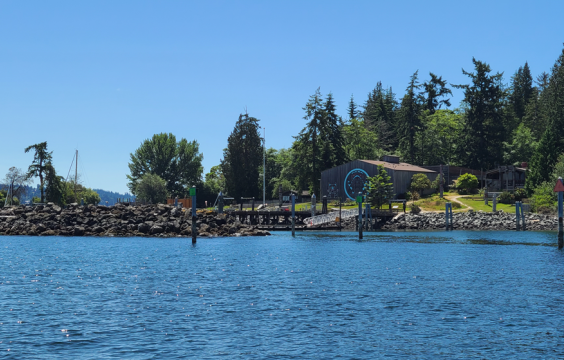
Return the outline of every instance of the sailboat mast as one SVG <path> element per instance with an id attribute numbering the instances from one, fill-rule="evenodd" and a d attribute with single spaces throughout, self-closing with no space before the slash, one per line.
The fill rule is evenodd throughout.
<path id="1" fill-rule="evenodd" d="M 75 200 L 78 204 L 77 190 L 76 192 L 77 186 L 77 175 L 78 157 L 78 150 L 76 150 L 75 159 L 75 179 L 74 186 Z"/>

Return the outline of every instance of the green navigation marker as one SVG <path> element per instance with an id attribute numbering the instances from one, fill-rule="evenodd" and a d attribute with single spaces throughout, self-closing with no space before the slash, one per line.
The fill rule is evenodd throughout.
<path id="1" fill-rule="evenodd" d="M 189 192 L 190 196 L 196 196 L 196 189 L 195 187 L 191 187 Z"/>
<path id="2" fill-rule="evenodd" d="M 361 203 L 363 202 L 363 196 L 360 195 L 356 197 L 356 202 L 360 204 Z"/>

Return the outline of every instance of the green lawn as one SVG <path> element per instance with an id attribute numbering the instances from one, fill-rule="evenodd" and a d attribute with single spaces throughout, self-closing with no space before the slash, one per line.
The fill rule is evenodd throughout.
<path id="1" fill-rule="evenodd" d="M 445 204 L 448 200 L 444 198 L 442 199 L 437 195 L 436 194 L 414 202 L 417 205 L 424 211 L 445 211 Z M 463 207 L 459 204 L 453 201 L 453 211 L 465 211 L 469 209 Z"/>
<path id="2" fill-rule="evenodd" d="M 481 210 L 485 212 L 492 212 L 492 205 L 493 201 L 490 199 L 488 205 L 485 205 L 483 199 L 477 200 L 478 197 L 474 197 L 476 200 L 472 200 L 471 197 L 461 197 L 457 199 L 463 203 L 471 207 L 476 211 Z M 515 206 L 506 204 L 497 203 L 496 208 L 498 210 L 502 210 L 505 212 L 515 212 Z"/>

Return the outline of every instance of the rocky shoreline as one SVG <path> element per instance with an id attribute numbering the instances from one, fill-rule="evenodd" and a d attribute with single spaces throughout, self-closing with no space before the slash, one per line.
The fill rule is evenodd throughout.
<path id="1" fill-rule="evenodd" d="M 89 205 L 85 206 L 80 206 L 73 204 L 63 208 L 50 203 L 46 205 L 22 206 L 0 210 L 0 235 L 82 236 L 125 236 L 162 237 L 191 237 L 192 216 L 186 216 L 186 212 L 169 205 L 155 205 L 129 206 L 125 204 L 118 204 L 110 207 Z M 196 224 L 199 237 L 234 236 L 266 236 L 271 234 L 267 231 L 259 230 L 253 226 L 241 223 L 233 216 L 224 214 L 207 213 L 199 214 Z"/>
<path id="2" fill-rule="evenodd" d="M 453 229 L 458 230 L 516 230 L 516 223 L 515 214 L 499 211 L 495 213 L 477 212 L 470 211 L 463 213 L 453 213 Z M 383 224 L 379 224 L 379 228 L 383 230 L 445 230 L 445 213 L 428 213 L 416 214 L 406 213 L 401 213 L 392 219 Z M 558 218 L 554 216 L 537 214 L 525 214 L 526 230 L 537 231 L 549 231 L 558 229 Z M 344 229 L 351 230 L 355 230 L 357 218 L 343 221 Z"/>

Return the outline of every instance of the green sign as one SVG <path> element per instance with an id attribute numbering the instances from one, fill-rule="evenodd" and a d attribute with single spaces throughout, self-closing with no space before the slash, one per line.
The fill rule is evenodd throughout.
<path id="1" fill-rule="evenodd" d="M 361 203 L 363 202 L 363 196 L 360 195 L 356 197 L 356 202 L 360 204 Z"/>
<path id="2" fill-rule="evenodd" d="M 196 189 L 197 188 L 194 187 L 190 188 L 190 193 L 189 191 L 190 196 L 196 196 Z"/>

